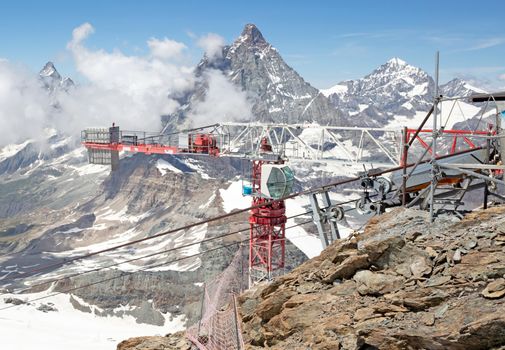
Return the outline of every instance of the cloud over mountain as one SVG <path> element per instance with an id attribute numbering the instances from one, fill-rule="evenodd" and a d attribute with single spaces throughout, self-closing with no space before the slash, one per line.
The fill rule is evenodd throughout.
<path id="1" fill-rule="evenodd" d="M 17 142 L 40 135 L 43 129 L 49 127 L 68 134 L 77 135 L 81 129 L 91 126 L 105 126 L 113 122 L 125 129 L 135 129 L 155 131 L 161 130 L 161 116 L 173 113 L 180 107 L 178 98 L 193 89 L 198 78 L 194 73 L 194 66 L 183 63 L 182 56 L 187 47 L 185 44 L 168 38 L 150 38 L 146 43 L 150 53 L 143 55 L 128 55 L 116 49 L 110 52 L 103 49 L 92 49 L 86 45 L 86 39 L 96 31 L 90 23 L 84 23 L 73 30 L 71 39 L 67 44 L 67 49 L 70 53 L 77 71 L 81 74 L 85 81 L 72 87 L 72 92 L 56 88 L 60 82 L 48 89 L 48 81 L 55 77 L 62 78 L 51 63 L 53 73 L 39 77 L 5 60 L 0 60 L 0 118 L 4 130 L 10 136 L 3 139 L 0 145 Z M 247 115 L 250 111 L 245 95 L 220 72 L 209 72 L 207 76 L 209 93 L 196 107 L 192 115 L 197 120 L 209 120 L 213 111 L 221 116 Z M 219 36 L 211 33 L 202 37 L 197 43 L 205 50 L 207 57 L 218 57 L 225 40 Z M 29 126 L 21 128 L 28 122 Z"/>

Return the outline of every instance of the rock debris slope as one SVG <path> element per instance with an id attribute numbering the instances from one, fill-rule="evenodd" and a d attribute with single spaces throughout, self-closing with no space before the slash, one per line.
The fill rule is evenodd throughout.
<path id="1" fill-rule="evenodd" d="M 248 291 L 239 298 L 246 349 L 476 349 L 499 349 L 505 342 L 505 206 L 472 213 L 459 223 L 440 218 L 432 227 L 427 226 L 425 212 L 400 209 L 372 220 L 362 234 L 337 242 L 325 250 L 319 257 L 313 258 L 274 282 Z"/>

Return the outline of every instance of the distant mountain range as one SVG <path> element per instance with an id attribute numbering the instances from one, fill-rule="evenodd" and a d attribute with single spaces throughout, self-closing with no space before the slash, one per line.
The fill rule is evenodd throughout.
<path id="1" fill-rule="evenodd" d="M 247 24 L 242 33 L 232 44 L 223 48 L 221 57 L 212 59 L 204 57 L 196 67 L 195 75 L 201 79 L 194 90 L 179 100 L 182 106 L 176 116 L 179 121 L 191 112 L 196 102 L 205 98 L 206 89 L 205 72 L 212 69 L 219 70 L 246 93 L 252 104 L 252 110 L 255 120 L 269 122 L 290 123 L 315 122 L 328 125 L 379 126 L 388 125 L 395 117 L 413 118 L 417 112 L 426 112 L 432 103 L 434 91 L 434 80 L 430 75 L 398 58 L 393 58 L 362 79 L 342 81 L 329 89 L 319 90 L 308 83 L 292 68 L 285 62 L 280 54 L 264 37 L 258 28 L 253 24 Z M 442 94 L 448 96 L 462 96 L 483 91 L 460 79 L 455 79 L 439 87 Z"/>
<path id="2" fill-rule="evenodd" d="M 396 116 L 414 117 L 416 113 L 428 111 L 433 101 L 435 86 L 433 78 L 421 69 L 413 66 L 398 58 L 392 58 L 368 75 L 361 79 L 344 81 L 326 90 L 320 91 L 329 98 L 333 105 L 337 108 L 350 120 L 360 118 L 352 123 L 365 126 L 385 126 Z M 440 86 L 440 94 L 451 97 L 468 95 L 484 91 L 472 86 L 463 80 L 456 78 Z"/>
<path id="3" fill-rule="evenodd" d="M 407 63 L 399 58 L 392 58 L 369 74 L 361 79 L 343 81 L 328 89 L 319 90 L 308 83 L 292 68 L 283 59 L 279 52 L 264 37 L 258 28 L 253 24 L 247 24 L 238 38 L 230 45 L 223 47 L 222 54 L 212 58 L 204 56 L 195 68 L 196 84 L 195 88 L 182 96 L 170 96 L 179 102 L 181 107 L 175 114 L 161 117 L 171 130 L 188 125 L 188 117 L 194 110 L 196 105 L 205 99 L 208 88 L 207 73 L 212 70 L 219 71 L 244 92 L 251 103 L 253 120 L 267 122 L 290 123 L 315 122 L 326 125 L 361 126 L 370 126 L 379 127 L 388 125 L 396 116 L 408 121 L 420 112 L 426 112 L 432 104 L 434 92 L 434 80 L 428 73 Z M 58 91 L 68 91 L 75 85 L 71 78 L 62 78 L 52 62 L 48 62 L 40 72 L 40 78 L 46 88 L 53 94 Z M 469 95 L 483 90 L 473 86 L 463 80 L 456 78 L 440 86 L 440 93 L 448 97 Z"/>

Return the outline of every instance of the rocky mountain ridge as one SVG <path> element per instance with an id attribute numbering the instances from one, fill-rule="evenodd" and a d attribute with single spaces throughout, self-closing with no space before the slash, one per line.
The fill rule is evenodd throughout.
<path id="1" fill-rule="evenodd" d="M 332 106 L 328 99 L 306 81 L 292 68 L 284 61 L 277 49 L 267 42 L 257 27 L 253 24 L 247 24 L 238 38 L 230 45 L 224 46 L 220 55 L 213 57 L 205 56 L 196 67 L 195 75 L 200 79 L 194 91 L 178 100 L 182 106 L 176 116 L 172 116 L 169 120 L 184 120 L 198 102 L 204 99 L 208 85 L 206 73 L 213 70 L 219 71 L 238 87 L 245 92 L 250 103 L 254 120 L 263 122 L 294 123 L 310 122 L 315 121 L 322 124 L 339 124 L 344 122 L 340 117 L 338 110 Z M 245 118 L 241 121 L 251 121 Z"/>
<path id="2" fill-rule="evenodd" d="M 391 59 L 364 77 L 356 80 L 350 80 L 344 81 L 330 88 L 321 91 L 333 104 L 338 109 L 351 120 L 354 116 L 367 126 L 384 127 L 395 117 L 402 116 L 413 118 L 417 113 L 427 112 L 432 105 L 435 88 L 435 83 L 432 77 L 420 68 L 413 66 L 396 57 Z M 440 86 L 440 94 L 450 97 L 467 96 L 473 93 L 483 92 L 483 90 L 472 86 L 459 78 L 456 78 Z"/>

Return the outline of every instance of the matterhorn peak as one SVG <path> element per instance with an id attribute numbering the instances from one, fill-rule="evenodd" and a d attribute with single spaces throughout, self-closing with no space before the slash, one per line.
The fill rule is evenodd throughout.
<path id="1" fill-rule="evenodd" d="M 263 36 L 262 34 L 256 26 L 257 25 L 251 24 L 246 24 L 239 39 L 240 41 L 247 42 L 253 44 L 262 44 L 266 43 L 266 41 Z"/>

